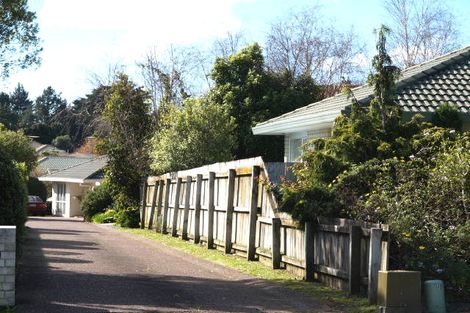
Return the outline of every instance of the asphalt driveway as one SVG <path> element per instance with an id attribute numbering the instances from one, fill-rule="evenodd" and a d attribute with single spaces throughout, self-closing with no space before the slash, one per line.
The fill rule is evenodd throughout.
<path id="1" fill-rule="evenodd" d="M 165 246 L 160 243 L 105 227 L 81 222 L 77 219 L 47 218 L 34 217 L 27 222 L 28 232 L 21 261 L 17 283 L 17 312 L 219 312 L 333 312 L 326 306 L 320 304 L 310 297 L 279 286 L 197 258 Z"/>

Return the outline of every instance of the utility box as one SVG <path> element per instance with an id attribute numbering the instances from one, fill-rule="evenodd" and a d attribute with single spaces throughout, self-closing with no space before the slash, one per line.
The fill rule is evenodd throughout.
<path id="1" fill-rule="evenodd" d="M 418 271 L 399 271 L 379 271 L 378 282 L 378 299 L 377 303 L 379 307 L 379 312 L 384 313 L 421 313 L 421 273 Z"/>

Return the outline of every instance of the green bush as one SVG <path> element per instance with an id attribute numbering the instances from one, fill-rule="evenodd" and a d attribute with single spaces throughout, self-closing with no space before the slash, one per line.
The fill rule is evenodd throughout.
<path id="1" fill-rule="evenodd" d="M 130 207 L 130 208 L 119 210 L 116 216 L 116 223 L 122 227 L 131 228 L 138 228 L 140 224 L 140 211 L 138 207 Z"/>
<path id="2" fill-rule="evenodd" d="M 5 155 L 0 148 L 0 225 L 16 225 L 17 229 L 17 239 L 21 239 L 24 231 L 24 225 L 26 221 L 26 215 L 27 193 L 26 185 L 21 176 L 20 172 L 12 161 L 5 156 Z"/>
<path id="3" fill-rule="evenodd" d="M 73 151 L 73 144 L 71 139 L 69 135 L 63 135 L 61 136 L 57 136 L 52 142 L 53 145 L 59 149 L 70 152 L 72 149 Z"/>
<path id="4" fill-rule="evenodd" d="M 96 214 L 92 217 L 92 221 L 95 223 L 101 224 L 104 223 L 114 223 L 116 220 L 117 211 L 110 209 L 103 213 L 100 213 Z"/>
<path id="5" fill-rule="evenodd" d="M 29 177 L 27 185 L 28 193 L 28 195 L 34 195 L 38 196 L 44 201 L 46 201 L 48 197 L 48 193 L 46 185 L 42 182 L 37 179 L 39 178 L 33 177 Z"/>
<path id="6" fill-rule="evenodd" d="M 84 217 L 85 221 L 91 221 L 93 216 L 99 213 L 103 213 L 113 204 L 113 200 L 108 186 L 104 184 L 87 193 L 81 205 L 81 210 Z"/>
<path id="7" fill-rule="evenodd" d="M 437 108 L 432 117 L 433 124 L 440 127 L 451 128 L 461 131 L 462 127 L 462 121 L 459 115 L 460 111 L 459 108 L 448 103 L 443 103 Z"/>
<path id="8" fill-rule="evenodd" d="M 346 173 L 340 174 L 332 188 L 342 206 L 349 209 L 348 215 L 353 218 L 389 224 L 392 233 L 391 266 L 397 269 L 420 270 L 424 279 L 437 278 L 445 281 L 449 299 L 462 299 L 470 297 L 470 226 L 468 206 L 470 202 L 470 134 L 459 135 L 447 130 L 435 128 L 424 131 L 423 135 L 428 140 L 415 141 L 415 154 L 406 159 L 373 160 L 354 166 Z"/>

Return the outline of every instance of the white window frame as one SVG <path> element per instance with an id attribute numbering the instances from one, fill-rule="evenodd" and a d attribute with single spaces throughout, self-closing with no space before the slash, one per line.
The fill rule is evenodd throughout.
<path id="1" fill-rule="evenodd" d="M 309 140 L 308 137 L 307 133 L 301 133 L 293 136 L 289 138 L 289 162 L 299 162 L 303 161 L 299 158 L 302 156 L 302 148 L 305 143 Z M 300 139 L 300 145 L 297 144 Z M 295 146 L 294 147 L 294 142 L 297 142 Z"/>
<path id="2" fill-rule="evenodd" d="M 56 210 L 55 214 L 58 215 L 65 215 L 66 208 L 67 204 L 67 184 L 65 183 L 57 183 L 56 204 Z"/>

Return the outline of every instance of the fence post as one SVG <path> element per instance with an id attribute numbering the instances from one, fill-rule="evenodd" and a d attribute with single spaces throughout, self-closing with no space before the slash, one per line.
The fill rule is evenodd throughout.
<path id="1" fill-rule="evenodd" d="M 379 268 L 383 271 L 387 271 L 389 268 L 389 249 L 390 233 L 388 227 L 385 231 L 385 240 L 381 242 L 381 250 L 382 254 L 381 261 L 381 268 Z"/>
<path id="2" fill-rule="evenodd" d="M 349 294 L 360 294 L 360 287 L 361 279 L 360 275 L 361 259 L 361 242 L 362 230 L 361 226 L 351 225 L 350 227 L 349 258 Z"/>
<path id="3" fill-rule="evenodd" d="M 177 237 L 178 216 L 179 211 L 180 199 L 180 192 L 181 190 L 182 178 L 178 176 L 175 194 L 175 198 L 173 215 L 172 226 L 172 235 L 173 237 Z"/>
<path id="4" fill-rule="evenodd" d="M 258 202 L 258 188 L 260 172 L 260 166 L 253 166 L 252 172 L 251 185 L 251 193 L 249 223 L 249 234 L 247 252 L 247 260 L 255 260 L 256 252 L 256 228 L 257 224 Z"/>
<path id="5" fill-rule="evenodd" d="M 142 202 L 141 200 L 142 206 L 142 213 L 140 227 L 142 229 L 146 228 L 145 227 L 146 207 L 147 203 L 146 204 L 147 189 L 146 178 L 143 179 L 143 180 L 141 196 L 142 196 Z"/>
<path id="6" fill-rule="evenodd" d="M 214 239 L 213 235 L 214 229 L 214 214 L 215 208 L 214 203 L 214 199 L 215 177 L 215 172 L 209 172 L 209 189 L 208 210 L 208 228 L 207 247 L 212 250 L 214 243 Z"/>
<path id="7" fill-rule="evenodd" d="M 372 228 L 370 231 L 369 259 L 368 278 L 368 296 L 369 304 L 376 304 L 377 302 L 378 274 L 380 269 L 382 257 L 381 249 L 382 247 L 382 228 Z"/>
<path id="8" fill-rule="evenodd" d="M 165 195 L 163 212 L 162 223 L 162 233 L 167 233 L 168 222 L 169 204 L 169 199 L 171 184 L 171 179 L 169 178 L 166 179 L 165 188 Z"/>
<path id="9" fill-rule="evenodd" d="M 157 232 L 161 230 L 162 224 L 162 204 L 163 194 L 164 182 L 163 180 L 159 180 L 158 189 L 158 196 L 157 207 L 156 230 Z"/>
<path id="10" fill-rule="evenodd" d="M 271 247 L 272 255 L 272 265 L 273 269 L 279 269 L 281 264 L 281 253 L 280 249 L 281 245 L 281 219 L 279 218 L 272 218 L 272 243 Z"/>
<path id="11" fill-rule="evenodd" d="M 234 198 L 235 182 L 236 172 L 234 169 L 230 169 L 228 175 L 228 182 L 227 199 L 226 216 L 225 239 L 225 253 L 229 254 L 232 250 L 232 234 L 233 220 L 234 202 Z"/>
<path id="12" fill-rule="evenodd" d="M 188 240 L 188 222 L 189 216 L 190 198 L 191 192 L 192 176 L 187 175 L 186 180 L 185 201 L 184 207 L 183 220 L 182 240 Z"/>
<path id="13" fill-rule="evenodd" d="M 315 261 L 314 256 L 315 252 L 314 241 L 315 231 L 314 224 L 307 222 L 305 225 L 304 235 L 305 237 L 305 281 L 314 281 L 314 270 L 315 272 L 314 263 Z"/>
<path id="14" fill-rule="evenodd" d="M 158 188 L 158 181 L 155 181 L 151 207 L 150 214 L 149 218 L 148 229 L 151 229 L 153 225 L 153 221 L 154 217 L 157 196 Z"/>
<path id="15" fill-rule="evenodd" d="M 194 228 L 194 242 L 195 244 L 199 243 L 200 239 L 200 222 L 201 202 L 201 198 L 202 182 L 203 176 L 202 174 L 198 174 L 196 180 L 196 190 L 195 207 Z"/>

